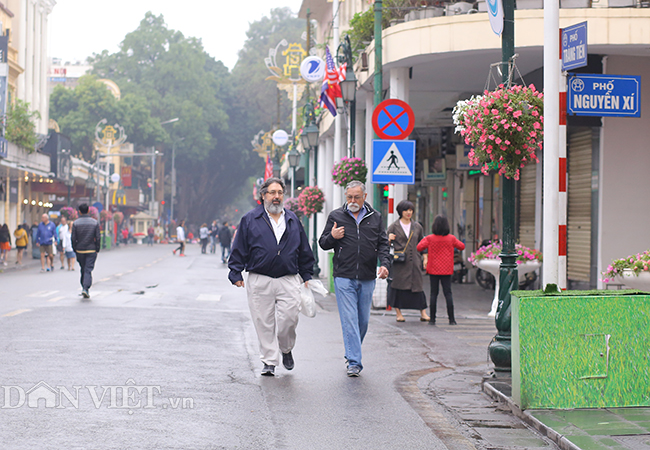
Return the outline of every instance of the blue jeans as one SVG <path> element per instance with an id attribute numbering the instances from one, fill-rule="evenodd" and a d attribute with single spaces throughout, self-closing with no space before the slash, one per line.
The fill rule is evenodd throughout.
<path id="1" fill-rule="evenodd" d="M 361 345 L 367 332 L 370 315 L 370 310 L 372 302 L 372 297 L 375 285 L 375 280 L 361 280 L 336 277 L 334 279 L 335 291 L 344 340 L 345 350 L 345 357 L 348 361 L 348 366 L 356 366 L 363 368 L 361 361 L 362 356 L 361 351 Z"/>
<path id="2" fill-rule="evenodd" d="M 222 252 L 221 253 L 223 262 L 227 262 L 228 259 L 230 254 L 230 245 L 221 245 L 221 248 Z"/>

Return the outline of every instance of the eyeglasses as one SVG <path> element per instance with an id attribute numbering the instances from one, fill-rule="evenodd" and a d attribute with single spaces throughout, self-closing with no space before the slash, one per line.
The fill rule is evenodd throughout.
<path id="1" fill-rule="evenodd" d="M 350 200 L 357 201 L 362 200 L 363 198 L 363 196 L 358 196 L 360 195 L 354 196 L 346 195 L 346 198 L 349 202 Z"/>
<path id="2" fill-rule="evenodd" d="M 281 191 L 267 191 L 267 194 L 274 196 L 278 195 L 279 196 L 283 196 L 284 194 L 284 192 L 280 190 Z"/>

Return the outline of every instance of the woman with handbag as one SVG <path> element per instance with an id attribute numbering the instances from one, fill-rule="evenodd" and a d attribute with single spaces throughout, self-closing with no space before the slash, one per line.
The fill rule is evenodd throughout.
<path id="1" fill-rule="evenodd" d="M 387 230 L 388 238 L 395 250 L 391 272 L 392 281 L 390 285 L 388 296 L 388 305 L 395 309 L 397 322 L 405 322 L 401 309 L 414 309 L 419 310 L 421 315 L 420 320 L 428 322 L 430 319 L 426 312 L 427 304 L 423 288 L 423 257 L 416 249 L 417 243 L 424 238 L 423 228 L 420 224 L 412 220 L 414 205 L 406 200 L 399 202 L 396 209 L 400 218 L 389 226 Z"/>

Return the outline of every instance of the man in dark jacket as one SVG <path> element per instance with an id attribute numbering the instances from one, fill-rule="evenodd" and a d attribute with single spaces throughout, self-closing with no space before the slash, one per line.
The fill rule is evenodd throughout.
<path id="1" fill-rule="evenodd" d="M 366 201 L 366 185 L 358 181 L 353 181 L 346 186 L 346 204 L 330 213 L 319 242 L 320 247 L 324 250 L 334 249 L 333 268 L 335 291 L 343 334 L 345 349 L 345 357 L 348 363 L 347 376 L 357 377 L 362 369 L 361 356 L 361 346 L 368 328 L 372 298 L 376 277 L 384 278 L 388 277 L 389 257 L 389 243 L 380 213 L 373 209 Z M 382 265 L 377 272 L 377 259 Z"/>
<path id="2" fill-rule="evenodd" d="M 282 363 L 287 370 L 292 370 L 294 366 L 292 351 L 295 344 L 301 295 L 300 291 L 301 283 L 310 280 L 313 274 L 314 256 L 309 246 L 308 239 L 302 225 L 294 213 L 283 207 L 285 186 L 283 180 L 276 178 L 269 178 L 260 188 L 260 197 L 262 204 L 242 217 L 233 245 L 228 264 L 230 270 L 229 277 L 230 282 L 239 287 L 246 287 L 250 311 L 258 337 L 263 368 L 262 375 L 273 376 L 275 368 L 280 363 L 280 353 L 282 353 Z M 245 285 L 242 275 L 243 270 L 250 272 Z"/>
<path id="3" fill-rule="evenodd" d="M 81 215 L 74 223 L 72 228 L 71 235 L 72 246 L 81 268 L 81 275 L 82 295 L 84 299 L 89 299 L 89 290 L 92 284 L 92 274 L 97 256 L 101 246 L 100 233 L 99 225 L 98 221 L 88 215 L 89 206 L 86 203 L 79 205 L 78 209 Z"/>

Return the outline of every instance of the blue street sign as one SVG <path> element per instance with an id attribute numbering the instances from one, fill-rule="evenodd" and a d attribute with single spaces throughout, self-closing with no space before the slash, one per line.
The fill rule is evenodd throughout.
<path id="1" fill-rule="evenodd" d="M 640 117 L 641 111 L 641 76 L 606 75 L 596 74 L 570 74 L 568 82 L 567 109 L 568 114 L 583 116 L 628 117 Z"/>
<path id="2" fill-rule="evenodd" d="M 372 183 L 377 184 L 415 184 L 415 140 L 373 140 L 372 151 Z"/>
<path id="3" fill-rule="evenodd" d="M 562 44 L 562 70 L 567 71 L 586 66 L 587 64 L 587 21 L 562 29 L 561 46 Z"/>

